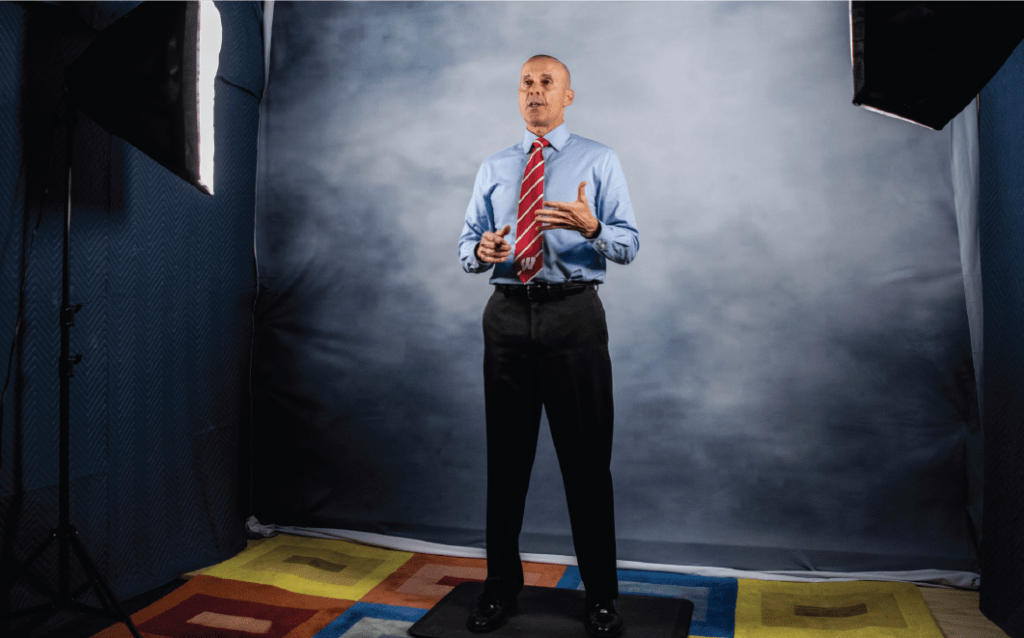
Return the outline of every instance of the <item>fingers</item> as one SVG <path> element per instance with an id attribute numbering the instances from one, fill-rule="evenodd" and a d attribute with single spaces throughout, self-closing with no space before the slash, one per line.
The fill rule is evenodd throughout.
<path id="1" fill-rule="evenodd" d="M 536 215 L 536 219 L 542 226 L 551 224 L 561 220 L 560 219 L 559 216 L 551 214 L 546 214 L 542 211 L 538 211 Z"/>
<path id="2" fill-rule="evenodd" d="M 503 237 L 511 228 L 507 225 L 497 233 L 489 231 L 485 231 L 481 238 L 481 243 L 484 245 L 490 245 L 507 244 Z"/>
<path id="3" fill-rule="evenodd" d="M 501 263 L 507 260 L 511 253 L 509 250 L 502 253 L 489 252 L 481 251 L 480 260 L 489 263 Z"/>
<path id="4" fill-rule="evenodd" d="M 569 211 L 579 207 L 581 203 L 585 204 L 589 208 L 586 195 L 585 188 L 588 182 L 584 181 L 579 184 L 578 191 L 578 200 L 571 202 L 553 201 L 543 200 L 541 205 L 545 208 Z"/>
<path id="5" fill-rule="evenodd" d="M 547 209 L 564 210 L 570 210 L 571 205 L 575 204 L 575 202 L 569 203 L 570 202 L 548 201 L 544 200 L 542 203 L 543 208 Z"/>
<path id="6" fill-rule="evenodd" d="M 548 214 L 544 214 L 538 213 L 537 220 L 540 224 L 540 229 L 542 232 L 556 229 L 563 229 L 576 230 L 579 228 L 570 216 L 560 212 L 552 211 Z"/>
<path id="7" fill-rule="evenodd" d="M 499 231 L 500 234 L 487 231 L 482 235 L 480 243 L 477 250 L 477 255 L 480 260 L 489 263 L 499 263 L 505 261 L 511 253 L 511 245 L 503 239 L 503 235 L 511 231 L 510 226 L 507 225 Z"/>
<path id="8" fill-rule="evenodd" d="M 507 252 L 511 248 L 510 244 L 501 237 L 492 233 L 489 238 L 486 234 L 481 241 L 481 247 L 498 252 Z"/>
<path id="9" fill-rule="evenodd" d="M 507 244 L 501 249 L 488 248 L 481 243 L 477 251 L 477 256 L 480 261 L 491 263 L 500 263 L 505 261 L 511 253 L 511 247 Z"/>
<path id="10" fill-rule="evenodd" d="M 567 222 L 572 221 L 571 211 L 564 211 L 556 209 L 542 208 L 536 212 L 536 219 L 543 223 Z"/>

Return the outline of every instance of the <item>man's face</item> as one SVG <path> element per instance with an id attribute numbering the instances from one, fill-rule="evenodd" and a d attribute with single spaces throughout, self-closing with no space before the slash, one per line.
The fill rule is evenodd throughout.
<path id="1" fill-rule="evenodd" d="M 563 121 L 565 107 L 573 102 L 573 92 L 569 87 L 569 76 L 558 62 L 545 58 L 526 61 L 522 69 L 518 94 L 520 110 L 528 129 L 538 135 L 543 135 L 560 125 Z"/>

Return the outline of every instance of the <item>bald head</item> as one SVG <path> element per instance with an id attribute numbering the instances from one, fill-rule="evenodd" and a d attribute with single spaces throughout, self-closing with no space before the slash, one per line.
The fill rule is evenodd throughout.
<path id="1" fill-rule="evenodd" d="M 553 56 L 542 54 L 537 54 L 528 59 L 528 62 L 542 59 L 551 61 L 557 64 L 564 71 L 566 79 L 566 89 L 571 88 L 571 75 L 567 66 L 559 60 Z"/>

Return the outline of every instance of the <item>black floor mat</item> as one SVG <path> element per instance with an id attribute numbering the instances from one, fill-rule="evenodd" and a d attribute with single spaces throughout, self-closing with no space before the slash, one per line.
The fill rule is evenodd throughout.
<path id="1" fill-rule="evenodd" d="M 526 586 L 517 598 L 517 610 L 512 613 L 504 626 L 487 634 L 472 633 L 466 627 L 467 617 L 483 590 L 483 582 L 467 582 L 458 585 L 409 629 L 409 634 L 417 638 L 479 638 L 483 635 L 504 638 L 588 638 L 583 623 L 583 613 L 585 592 L 577 590 Z M 616 604 L 625 624 L 621 638 L 687 638 L 694 604 L 683 599 L 628 595 L 620 595 Z"/>

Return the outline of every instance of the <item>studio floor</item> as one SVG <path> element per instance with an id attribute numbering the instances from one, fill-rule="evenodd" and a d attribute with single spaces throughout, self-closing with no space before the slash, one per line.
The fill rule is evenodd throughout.
<path id="1" fill-rule="evenodd" d="M 925 587 L 917 587 L 943 635 L 947 638 L 1008 638 L 1007 634 L 984 617 L 979 610 L 979 593 L 974 591 Z M 82 615 L 72 619 L 57 628 L 44 633 L 34 634 L 40 638 L 90 638 L 111 625 L 107 620 Z M 152 591 L 123 602 L 126 612 L 133 614 L 163 599 L 198 575 L 224 568 L 222 564 L 184 574 L 180 578 Z M 270 539 L 254 539 L 249 541 L 248 551 Z"/>

